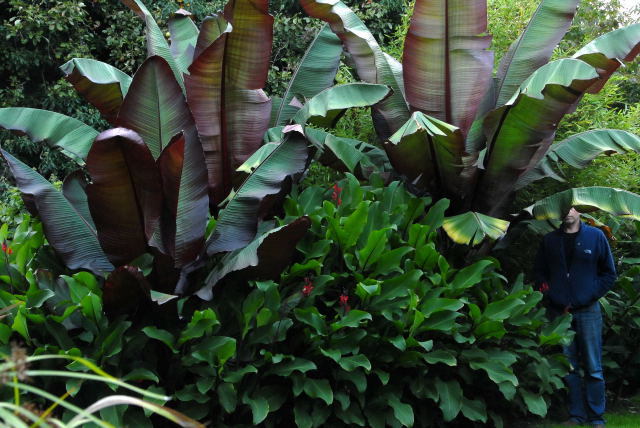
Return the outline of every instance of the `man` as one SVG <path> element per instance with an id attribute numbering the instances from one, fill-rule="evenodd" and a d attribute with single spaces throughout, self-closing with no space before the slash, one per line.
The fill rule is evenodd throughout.
<path id="1" fill-rule="evenodd" d="M 581 223 L 579 211 L 572 207 L 564 218 L 560 229 L 545 235 L 539 249 L 534 270 L 536 283 L 541 291 L 546 295 L 552 316 L 557 316 L 562 313 L 570 313 L 572 317 L 572 328 L 575 332 L 573 342 L 563 350 L 571 365 L 570 372 L 565 379 L 569 390 L 569 409 L 570 419 L 563 425 L 578 425 L 588 422 L 595 427 L 604 427 L 605 397 L 605 384 L 601 362 L 602 344 L 602 319 L 600 305 L 598 301 L 613 285 L 616 278 L 616 273 L 612 254 L 607 240 L 602 230 Z"/>

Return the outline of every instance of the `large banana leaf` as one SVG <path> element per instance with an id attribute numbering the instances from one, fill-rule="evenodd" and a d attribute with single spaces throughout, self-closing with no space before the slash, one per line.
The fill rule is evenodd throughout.
<path id="1" fill-rule="evenodd" d="M 308 122 L 321 127 L 329 128 L 335 126 L 335 122 L 339 119 L 346 109 L 354 107 L 367 107 L 375 104 L 379 102 L 389 95 L 390 89 L 384 85 L 364 83 L 350 83 L 331 87 L 319 93 L 305 103 L 296 114 L 293 118 L 293 122 L 303 125 Z"/>
<path id="2" fill-rule="evenodd" d="M 479 244 L 487 237 L 494 240 L 499 238 L 505 234 L 509 225 L 508 221 L 503 220 L 487 216 L 480 213 L 472 212 L 467 212 L 456 216 L 445 218 L 443 223 L 443 227 L 448 236 L 456 243 L 475 246 Z"/>
<path id="3" fill-rule="evenodd" d="M 183 9 L 179 9 L 168 21 L 168 26 L 170 34 L 170 50 L 176 62 L 181 70 L 187 70 L 193 61 L 195 48 L 199 34 L 199 30 L 192 20 L 193 15 L 189 12 Z"/>
<path id="4" fill-rule="evenodd" d="M 265 26 L 272 18 L 261 9 L 244 8 L 241 1 L 237 10 L 233 9 L 233 16 L 237 21 L 233 27 L 222 17 L 209 18 L 203 22 L 195 52 L 196 58 L 189 69 L 190 75 L 186 76 L 187 98 L 202 140 L 209 177 L 209 188 L 211 204 L 216 205 L 224 200 L 233 187 L 236 169 L 241 165 L 260 147 L 263 134 L 267 129 L 271 112 L 271 102 L 261 89 L 256 89 L 264 81 L 263 76 L 246 71 L 244 62 L 250 62 L 254 47 L 243 46 L 241 42 L 244 37 L 259 37 L 246 27 L 248 21 Z M 231 69 L 242 66 L 242 74 L 237 74 Z M 261 34 L 271 32 L 261 26 Z M 242 40 L 231 43 L 232 36 Z M 232 14 L 228 6 L 225 15 Z M 237 28 L 238 22 L 245 27 Z"/>
<path id="5" fill-rule="evenodd" d="M 395 170 L 406 176 L 409 181 L 416 183 L 419 187 L 428 189 L 433 194 L 452 194 L 464 199 L 469 191 L 474 170 L 473 159 L 464 152 L 464 138 L 459 128 L 419 112 L 414 112 L 408 122 L 391 137 L 384 147 Z"/>
<path id="6" fill-rule="evenodd" d="M 407 100 L 413 111 L 417 110 L 458 127 L 466 135 L 476 115 L 477 108 L 491 81 L 493 62 L 493 52 L 488 50 L 492 36 L 486 35 L 487 25 L 487 15 L 486 0 L 416 0 L 412 18 L 405 42 L 403 57 L 404 81 Z"/>
<path id="7" fill-rule="evenodd" d="M 228 37 L 225 52 L 225 60 L 226 66 L 225 79 L 236 88 L 245 89 L 261 89 L 265 86 L 268 73 L 273 37 L 273 18 L 268 12 L 269 0 L 234 0 L 228 2 L 224 9 L 224 18 L 233 25 L 233 31 Z"/>
<path id="8" fill-rule="evenodd" d="M 118 125 L 135 131 L 142 137 L 155 159 L 159 157 L 162 149 L 168 145 L 173 136 L 194 126 L 194 122 L 184 96 L 171 71 L 166 61 L 158 56 L 152 56 L 145 61 L 135 74 L 132 83 L 118 115 L 117 121 Z"/>
<path id="9" fill-rule="evenodd" d="M 113 266 L 107 259 L 98 241 L 95 230 L 91 224 L 84 220 L 82 215 L 74 207 L 55 187 L 31 168 L 4 151 L 0 150 L 10 169 L 22 194 L 32 201 L 43 224 L 45 234 L 49 242 L 70 269 L 86 269 L 97 275 L 102 275 L 113 270 Z"/>
<path id="10" fill-rule="evenodd" d="M 595 187 L 575 188 L 560 192 L 539 201 L 524 210 L 535 216 L 534 217 L 539 220 L 556 219 L 562 219 L 566 213 L 571 207 L 575 207 L 579 212 L 590 212 L 598 209 L 617 216 L 640 220 L 640 195 L 623 190 L 606 187 Z"/>
<path id="11" fill-rule="evenodd" d="M 374 107 L 374 125 L 381 138 L 385 139 L 402 126 L 410 116 L 410 112 L 404 96 L 404 85 L 400 71 L 402 67 L 396 60 L 384 53 L 373 36 L 364 24 L 345 4 L 338 0 L 300 0 L 301 5 L 310 16 L 321 19 L 330 24 L 332 29 L 341 40 L 346 50 L 350 55 L 355 64 L 359 78 L 364 81 L 371 83 L 383 84 L 389 86 L 393 92 L 391 96 Z"/>
<path id="12" fill-rule="evenodd" d="M 516 188 L 521 188 L 539 179 L 549 176 L 564 182 L 557 165 L 562 161 L 576 168 L 582 168 L 591 162 L 594 158 L 603 153 L 609 155 L 616 153 L 625 153 L 634 151 L 640 154 L 640 137 L 627 131 L 611 129 L 599 129 L 576 134 L 552 146 L 536 167 L 520 178 L 516 184 Z M 554 164 L 558 172 L 554 171 Z"/>
<path id="13" fill-rule="evenodd" d="M 168 44 L 162 31 L 158 26 L 152 15 L 141 0 L 121 0 L 122 3 L 138 15 L 145 23 L 145 28 L 147 48 L 147 53 L 148 57 L 155 56 L 160 56 L 168 63 L 180 88 L 184 91 L 184 84 L 183 73 L 187 71 L 186 68 L 182 68 L 175 60 L 172 54 Z"/>
<path id="14" fill-rule="evenodd" d="M 130 76 L 116 68 L 108 64 L 92 59 L 72 59 L 60 67 L 61 71 L 65 74 L 65 78 L 73 85 L 77 92 L 84 96 L 89 102 L 97 108 L 110 123 L 114 123 L 124 98 L 127 93 L 132 80 Z"/>
<path id="15" fill-rule="evenodd" d="M 148 239 L 152 236 L 157 225 L 162 205 L 162 185 L 160 175 L 150 151 L 138 134 L 128 129 L 114 128 L 103 132 L 97 137 L 87 158 L 87 169 L 93 181 L 86 188 L 91 214 L 97 227 L 99 242 L 112 263 L 119 265 L 126 264 L 146 251 Z"/>
<path id="16" fill-rule="evenodd" d="M 39 109 L 16 107 L 0 108 L 0 127 L 7 129 L 21 135 L 26 134 L 34 143 L 45 142 L 51 146 L 57 146 L 67 155 L 83 164 L 94 138 L 98 135 L 98 131 L 78 120 L 62 114 Z"/>
<path id="17" fill-rule="evenodd" d="M 561 59 L 547 64 L 539 69 L 523 84 L 518 92 L 503 106 L 487 115 L 484 124 L 488 147 L 484 160 L 485 169 L 476 193 L 475 208 L 489 215 L 499 212 L 510 195 L 518 178 L 529 169 L 534 167 L 551 144 L 557 125 L 564 115 L 571 111 L 580 97 L 598 78 L 596 70 L 584 62 L 573 59 Z"/>
<path id="18" fill-rule="evenodd" d="M 164 149 L 157 162 L 162 179 L 165 208 L 162 219 L 162 235 L 164 239 L 163 246 L 173 258 L 175 267 L 181 267 L 195 259 L 204 244 L 204 236 L 208 215 L 207 171 L 201 145 L 194 129 L 190 131 L 179 135 Z"/>
<path id="19" fill-rule="evenodd" d="M 307 146 L 307 141 L 299 124 L 285 127 L 283 140 L 263 163 L 258 166 L 239 188 L 221 214 L 212 235 L 207 242 L 207 255 L 212 255 L 220 252 L 231 251 L 244 247 L 255 238 L 259 220 L 268 214 L 270 209 L 289 181 L 298 177 L 306 169 L 309 153 Z"/>
<path id="20" fill-rule="evenodd" d="M 63 182 L 62 191 L 63 195 L 81 217 L 89 226 L 94 232 L 96 228 L 90 213 L 86 191 L 87 184 L 83 170 L 77 170 L 66 177 Z"/>
<path id="21" fill-rule="evenodd" d="M 542 0 L 524 31 L 512 45 L 501 61 L 497 71 L 496 100 L 495 107 L 499 107 L 505 104 L 513 95 L 524 81 L 537 69 L 548 62 L 554 49 L 567 31 L 575 14 L 579 0 Z"/>
<path id="22" fill-rule="evenodd" d="M 606 82 L 611 75 L 623 64 L 623 61 L 630 62 L 640 53 L 640 22 L 632 25 L 615 30 L 605 34 L 593 40 L 573 55 L 573 57 L 584 61 L 598 69 L 601 79 L 589 89 L 589 92 L 594 93 L 598 92 Z"/>
<path id="23" fill-rule="evenodd" d="M 277 279 L 284 268 L 288 266 L 295 251 L 297 243 L 304 235 L 311 225 L 309 218 L 304 216 L 287 225 L 276 228 L 263 233 L 258 233 L 258 237 L 246 246 L 226 254 L 213 270 L 209 274 L 205 282 L 205 286 L 196 293 L 199 297 L 205 300 L 212 300 L 212 288 L 222 279 L 231 274 L 237 275 L 241 273 L 252 278 L 265 279 Z"/>
<path id="24" fill-rule="evenodd" d="M 329 26 L 325 25 L 320 30 L 307 49 L 291 79 L 278 108 L 272 116 L 270 127 L 284 125 L 295 115 L 299 108 L 290 104 L 294 97 L 298 98 L 300 102 L 312 97 L 323 90 L 332 86 L 337 72 L 342 52 L 342 45 L 339 38 L 332 32 Z"/>

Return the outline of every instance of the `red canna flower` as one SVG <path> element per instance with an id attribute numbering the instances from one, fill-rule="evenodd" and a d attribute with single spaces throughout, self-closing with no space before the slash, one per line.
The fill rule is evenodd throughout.
<path id="1" fill-rule="evenodd" d="M 10 247 L 9 247 L 7 252 L 9 255 L 13 254 L 13 249 Z"/>
<path id="2" fill-rule="evenodd" d="M 307 277 L 303 280 L 305 280 L 305 285 L 303 286 L 302 293 L 305 297 L 308 297 L 314 289 L 313 284 L 309 278 Z"/>
<path id="3" fill-rule="evenodd" d="M 541 284 L 540 288 L 540 292 L 543 292 L 541 293 L 545 294 L 549 291 L 550 287 L 549 287 L 548 283 L 545 282 Z"/>
<path id="4" fill-rule="evenodd" d="M 341 294 L 339 300 L 340 298 L 339 302 L 340 306 L 348 306 L 349 295 Z"/>
<path id="5" fill-rule="evenodd" d="M 7 253 L 8 245 L 7 247 L 6 241 L 3 241 L 2 245 L 2 249 L 3 253 Z"/>
<path id="6" fill-rule="evenodd" d="M 337 183 L 333 185 L 332 200 L 336 201 L 337 205 L 340 206 L 342 202 L 340 195 L 342 190 L 343 189 L 339 187 Z"/>

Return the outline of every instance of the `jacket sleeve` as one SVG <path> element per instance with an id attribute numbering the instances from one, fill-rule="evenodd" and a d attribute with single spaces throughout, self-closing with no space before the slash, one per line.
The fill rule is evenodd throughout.
<path id="1" fill-rule="evenodd" d="M 604 234 L 601 231 L 599 239 L 599 244 L 598 271 L 598 282 L 599 294 L 597 298 L 604 296 L 613 286 L 617 278 L 617 274 L 613 257 L 608 241 Z"/>
<path id="2" fill-rule="evenodd" d="M 542 284 L 549 282 L 549 277 L 548 264 L 545 259 L 545 238 L 543 238 L 539 246 L 534 264 L 533 275 L 536 287 L 539 291 L 542 287 Z"/>

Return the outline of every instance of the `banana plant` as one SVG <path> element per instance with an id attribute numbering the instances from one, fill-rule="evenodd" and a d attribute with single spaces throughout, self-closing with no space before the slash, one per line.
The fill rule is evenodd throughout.
<path id="1" fill-rule="evenodd" d="M 455 242 L 478 243 L 478 237 L 497 237 L 508 228 L 506 211 L 515 191 L 544 176 L 560 177 L 550 165 L 561 160 L 581 168 L 600 153 L 640 152 L 640 140 L 634 135 L 614 130 L 598 130 L 576 136 L 552 146 L 558 125 L 566 114 L 573 112 L 584 94 L 598 92 L 621 64 L 634 60 L 640 51 L 640 24 L 634 24 L 602 35 L 568 58 L 550 61 L 551 55 L 570 25 L 580 0 L 542 0 L 524 31 L 501 60 L 493 77 L 493 54 L 488 48 L 492 37 L 487 34 L 487 0 L 416 0 L 404 47 L 401 64 L 384 53 L 360 19 L 339 0 L 299 0 L 307 13 L 328 23 L 352 58 L 358 77 L 370 83 L 387 83 L 394 94 L 372 108 L 374 123 L 396 172 L 418 190 L 451 200 L 449 213 L 454 215 L 445 230 Z M 543 205 L 558 204 L 551 212 L 560 213 L 571 203 L 637 217 L 636 195 L 618 192 L 630 212 L 615 211 L 601 191 L 582 189 L 579 200 L 566 197 L 549 198 Z"/>

